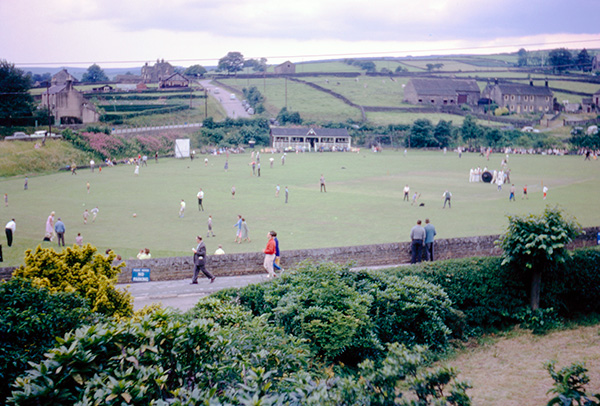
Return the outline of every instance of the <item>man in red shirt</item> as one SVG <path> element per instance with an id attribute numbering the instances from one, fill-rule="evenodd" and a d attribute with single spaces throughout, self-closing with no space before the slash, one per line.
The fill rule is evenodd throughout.
<path id="1" fill-rule="evenodd" d="M 275 258 L 276 250 L 276 245 L 274 240 L 273 231 L 271 231 L 267 234 L 269 239 L 267 243 L 266 247 L 263 252 L 264 252 L 265 256 L 263 265 L 268 273 L 268 277 L 276 277 L 273 267 L 273 263 Z"/>

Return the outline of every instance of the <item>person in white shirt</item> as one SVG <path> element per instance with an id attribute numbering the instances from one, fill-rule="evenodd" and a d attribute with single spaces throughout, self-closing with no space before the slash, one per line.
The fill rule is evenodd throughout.
<path id="1" fill-rule="evenodd" d="M 14 217 L 13 219 L 7 223 L 5 227 L 5 231 L 7 239 L 7 243 L 8 247 L 11 247 L 12 245 L 13 240 L 13 236 L 16 230 L 16 223 Z"/>

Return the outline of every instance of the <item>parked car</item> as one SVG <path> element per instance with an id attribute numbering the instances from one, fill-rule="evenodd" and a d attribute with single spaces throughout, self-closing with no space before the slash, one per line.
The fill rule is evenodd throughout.
<path id="1" fill-rule="evenodd" d="M 231 100 L 235 100 L 236 99 L 236 95 L 232 93 L 231 95 L 230 93 L 230 98 Z"/>
<path id="2" fill-rule="evenodd" d="M 5 140 L 25 140 L 30 139 L 30 136 L 27 134 L 23 132 L 16 132 L 11 136 L 9 136 L 5 137 Z"/>

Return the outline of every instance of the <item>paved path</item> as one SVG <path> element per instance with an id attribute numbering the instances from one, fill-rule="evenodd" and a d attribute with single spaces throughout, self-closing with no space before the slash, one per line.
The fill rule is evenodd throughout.
<path id="1" fill-rule="evenodd" d="M 180 310 L 185 311 L 193 307 L 197 302 L 201 298 L 224 288 L 241 287 L 251 284 L 267 281 L 266 274 L 261 274 L 224 277 L 217 277 L 211 285 L 208 279 L 204 278 L 199 279 L 197 285 L 190 285 L 191 275 L 190 273 L 190 279 L 183 280 L 152 282 L 145 282 L 126 284 L 118 284 L 116 288 L 126 290 L 130 292 L 134 298 L 134 309 L 138 310 L 153 303 L 161 303 L 166 307 L 172 307 Z"/>
<path id="2" fill-rule="evenodd" d="M 212 285 L 207 278 L 198 278 L 198 285 L 191 285 L 191 272 L 189 279 L 181 280 L 153 282 L 144 282 L 125 284 L 118 284 L 116 288 L 126 290 L 130 292 L 134 298 L 134 310 L 139 310 L 148 305 L 155 303 L 160 303 L 164 306 L 186 311 L 193 307 L 199 299 L 210 294 L 225 288 L 237 288 L 253 284 L 264 282 L 268 280 L 266 272 L 262 274 L 221 277 L 217 277 Z M 406 265 L 408 264 L 399 264 L 393 265 L 366 267 L 359 267 L 353 268 L 353 270 L 364 269 L 384 269 Z"/>

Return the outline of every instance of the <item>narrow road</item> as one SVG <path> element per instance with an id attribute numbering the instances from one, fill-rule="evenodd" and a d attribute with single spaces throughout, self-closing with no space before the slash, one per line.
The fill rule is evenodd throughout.
<path id="1" fill-rule="evenodd" d="M 234 119 L 239 118 L 248 118 L 250 116 L 245 110 L 240 99 L 239 99 L 237 95 L 230 93 L 226 90 L 212 84 L 210 80 L 203 80 L 199 82 L 207 91 L 208 95 L 212 97 L 222 105 L 226 112 L 227 116 Z"/>

